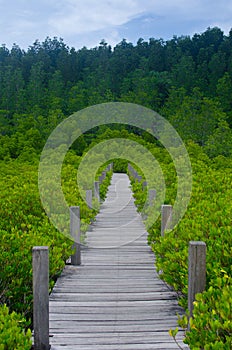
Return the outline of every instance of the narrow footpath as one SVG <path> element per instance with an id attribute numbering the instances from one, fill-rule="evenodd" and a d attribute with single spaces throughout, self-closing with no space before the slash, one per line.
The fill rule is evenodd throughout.
<path id="1" fill-rule="evenodd" d="M 105 202 L 101 206 L 100 211 L 86 236 L 86 246 L 82 251 L 82 266 L 75 266 L 67 265 L 57 282 L 50 297 L 50 337 L 51 350 L 156 350 L 180 349 L 169 333 L 169 329 L 177 328 L 177 313 L 182 315 L 183 311 L 178 305 L 176 294 L 159 278 L 155 268 L 155 257 L 147 243 L 147 234 L 141 216 L 137 213 L 130 187 L 130 182 L 127 174 L 113 174 L 112 179 Z M 183 349 L 189 349 L 182 341 L 184 332 L 180 331 L 177 337 L 178 342 Z"/>

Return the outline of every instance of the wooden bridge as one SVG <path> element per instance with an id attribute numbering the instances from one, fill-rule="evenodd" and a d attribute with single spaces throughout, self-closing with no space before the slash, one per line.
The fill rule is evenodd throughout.
<path id="1" fill-rule="evenodd" d="M 87 248 L 82 250 L 82 266 L 75 266 L 67 265 L 57 282 L 50 297 L 49 309 L 50 337 L 51 350 L 129 350 L 180 349 L 169 334 L 169 330 L 177 327 L 177 313 L 181 314 L 183 311 L 178 305 L 176 293 L 159 279 L 154 265 L 155 261 L 154 255 L 147 243 L 147 234 L 141 218 L 135 207 L 128 176 L 124 174 L 113 174 L 107 197 L 86 237 Z M 180 331 L 176 338 L 183 349 L 189 349 L 182 341 L 184 332 Z"/>

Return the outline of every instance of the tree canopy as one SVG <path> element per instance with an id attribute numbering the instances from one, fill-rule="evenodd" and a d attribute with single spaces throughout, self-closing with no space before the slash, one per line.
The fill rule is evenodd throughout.
<path id="1" fill-rule="evenodd" d="M 112 101 L 130 102 L 139 104 L 157 111 L 172 122 L 184 139 L 190 139 L 204 146 L 212 141 L 212 135 L 221 128 L 221 121 L 225 120 L 231 129 L 232 120 L 232 29 L 227 37 L 219 27 L 209 28 L 203 33 L 190 36 L 174 37 L 167 41 L 160 39 L 151 38 L 147 41 L 139 37 L 136 46 L 124 39 L 113 48 L 104 40 L 100 41 L 99 46 L 89 49 L 85 47 L 78 49 L 68 47 L 62 39 L 47 37 L 44 42 L 35 41 L 27 50 L 23 50 L 16 44 L 10 49 L 4 45 L 0 46 L 0 145 L 5 150 L 0 152 L 1 156 L 17 157 L 25 147 L 30 147 L 39 153 L 49 134 L 58 123 L 74 112 L 95 104 Z M 11 145 L 17 141 L 17 150 Z M 25 139 L 27 134 L 31 135 Z"/>

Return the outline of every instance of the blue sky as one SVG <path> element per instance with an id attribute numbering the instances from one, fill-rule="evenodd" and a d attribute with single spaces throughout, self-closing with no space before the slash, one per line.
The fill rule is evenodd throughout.
<path id="1" fill-rule="evenodd" d="M 152 37 L 166 40 L 170 39 L 175 35 L 191 35 L 203 32 L 209 27 L 218 26 L 227 34 L 232 27 L 232 0 L 226 0 L 104 0 L 0 0 L 0 45 L 5 44 L 10 49 L 14 42 L 26 50 L 37 39 L 42 42 L 47 36 L 62 38 L 67 45 L 78 49 L 84 46 L 89 48 L 97 46 L 103 38 L 113 47 L 124 38 L 131 42 L 136 43 L 139 38 L 147 40 Z"/>

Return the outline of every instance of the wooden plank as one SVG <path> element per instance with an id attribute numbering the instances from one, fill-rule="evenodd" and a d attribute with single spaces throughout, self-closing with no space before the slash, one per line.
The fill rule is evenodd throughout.
<path id="1" fill-rule="evenodd" d="M 141 344 L 152 344 L 156 343 L 160 344 L 162 342 L 170 343 L 173 347 L 173 342 L 171 337 L 169 341 L 165 336 L 165 333 L 160 336 L 155 337 L 155 341 L 154 342 L 154 337 L 155 333 L 148 334 L 144 334 L 144 336 L 140 335 L 136 337 L 132 334 L 131 336 L 126 335 L 122 336 L 121 335 L 120 333 L 116 333 L 114 336 L 110 335 L 111 336 L 99 337 L 76 337 L 69 339 L 71 338 L 66 337 L 62 338 L 62 342 L 63 340 L 68 345 L 103 345 L 122 345 L 126 343 L 133 344 L 138 344 L 138 342 Z M 58 345 L 61 339 L 60 338 L 57 342 Z M 53 343 L 56 344 L 56 342 Z M 162 333 L 164 332 L 159 332 Z"/>
<path id="2" fill-rule="evenodd" d="M 162 350 L 176 350 L 180 348 L 176 345 L 175 345 L 173 340 L 173 343 L 164 342 L 149 344 L 140 343 L 136 344 L 121 344 L 119 349 L 118 344 L 115 344 L 111 345 L 107 344 L 95 345 L 93 348 L 93 345 L 82 345 L 81 348 L 76 346 L 77 345 L 70 345 L 67 350 L 78 350 L 78 348 L 82 350 L 135 350 L 157 350 L 155 349 Z M 63 344 L 65 345 L 55 345 L 51 347 L 51 350 L 62 350 L 67 349 L 67 345 Z M 185 345 L 181 344 L 183 350 L 184 349 L 190 349 Z"/>

